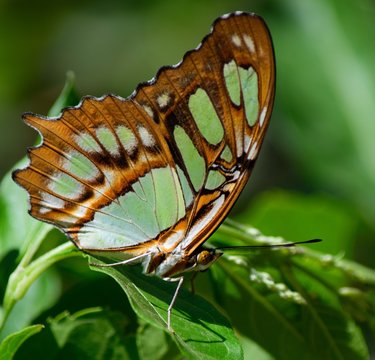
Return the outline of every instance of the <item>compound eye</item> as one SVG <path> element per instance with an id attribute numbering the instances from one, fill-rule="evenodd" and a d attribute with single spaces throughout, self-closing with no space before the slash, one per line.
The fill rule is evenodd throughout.
<path id="1" fill-rule="evenodd" d="M 197 256 L 197 264 L 201 266 L 205 266 L 211 263 L 214 257 L 213 256 L 210 252 L 206 250 L 202 250 Z"/>
<path id="2" fill-rule="evenodd" d="M 203 271 L 207 269 L 211 264 L 221 256 L 221 253 L 217 253 L 213 250 L 207 250 L 203 249 L 200 253 L 197 254 L 196 261 L 196 270 L 199 271 Z"/>

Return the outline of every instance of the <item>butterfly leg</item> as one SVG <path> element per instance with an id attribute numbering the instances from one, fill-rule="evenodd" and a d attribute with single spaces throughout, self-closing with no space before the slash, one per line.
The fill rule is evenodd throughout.
<path id="1" fill-rule="evenodd" d="M 132 258 L 128 259 L 118 262 L 106 264 L 105 263 L 101 264 L 97 263 L 89 263 L 90 266 L 101 267 L 110 267 L 122 265 L 135 264 L 139 262 L 139 260 L 147 256 L 149 256 L 149 253 L 143 253 L 145 254 L 138 255 Z"/>
<path id="2" fill-rule="evenodd" d="M 178 284 L 176 288 L 175 292 L 168 308 L 167 315 L 167 326 L 169 331 L 172 332 L 173 332 L 173 330 L 171 326 L 171 312 L 176 300 L 180 289 L 183 283 L 184 279 L 183 275 L 182 277 L 177 278 L 173 279 L 168 279 L 171 281 L 178 281 Z"/>
<path id="3" fill-rule="evenodd" d="M 190 290 L 192 294 L 195 294 L 195 281 L 196 277 L 198 274 L 198 272 L 193 272 L 193 273 L 190 279 Z"/>

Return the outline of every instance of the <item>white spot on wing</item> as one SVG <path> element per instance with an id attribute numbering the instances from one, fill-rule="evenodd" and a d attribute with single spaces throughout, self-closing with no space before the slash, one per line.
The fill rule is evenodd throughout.
<path id="1" fill-rule="evenodd" d="M 183 237 L 184 233 L 184 231 L 182 230 L 178 230 L 177 232 L 173 232 L 173 234 L 169 236 L 163 244 L 163 246 L 163 250 L 170 250 L 176 247 Z M 166 249 L 164 249 L 164 248 L 168 248 Z"/>
<path id="2" fill-rule="evenodd" d="M 136 140 L 134 138 L 134 141 L 129 141 L 128 143 L 124 144 L 124 147 L 126 151 L 130 154 L 131 154 L 136 150 L 137 146 Z"/>
<path id="3" fill-rule="evenodd" d="M 79 206 L 77 207 L 76 207 L 71 210 L 70 211 L 71 214 L 76 217 L 79 218 L 85 217 L 87 214 L 88 209 L 83 206 Z"/>
<path id="4" fill-rule="evenodd" d="M 267 106 L 265 106 L 262 110 L 261 115 L 260 113 L 259 123 L 260 127 L 262 127 L 265 119 L 265 117 L 267 110 Z"/>
<path id="5" fill-rule="evenodd" d="M 79 145 L 81 149 L 87 152 L 101 152 L 101 148 L 94 138 L 88 133 L 83 132 L 79 134 L 74 136 L 74 141 Z"/>
<path id="6" fill-rule="evenodd" d="M 233 44 L 238 47 L 242 46 L 241 45 L 241 41 L 240 37 L 236 34 L 233 34 L 231 39 L 232 39 Z"/>
<path id="7" fill-rule="evenodd" d="M 154 118 L 154 114 L 150 106 L 146 105 L 143 105 L 143 108 L 146 113 L 152 118 Z"/>
<path id="8" fill-rule="evenodd" d="M 255 52 L 255 46 L 252 38 L 247 34 L 245 34 L 243 38 L 244 38 L 244 41 L 250 52 Z"/>
<path id="9" fill-rule="evenodd" d="M 65 201 L 52 195 L 48 193 L 43 192 L 42 194 L 41 192 L 41 205 L 43 205 L 43 207 L 41 207 L 39 212 L 42 214 L 48 213 L 50 211 L 54 209 L 61 209 L 65 207 Z"/>
<path id="10" fill-rule="evenodd" d="M 158 104 L 161 109 L 165 108 L 168 104 L 170 100 L 170 96 L 166 93 L 162 93 L 162 94 L 158 96 L 157 100 L 156 100 Z"/>
<path id="11" fill-rule="evenodd" d="M 213 216 L 215 216 L 222 205 L 223 205 L 225 196 L 221 194 L 221 196 L 211 203 L 211 209 L 197 222 L 192 226 L 188 234 L 184 240 L 182 241 L 183 243 L 183 248 L 187 246 L 211 221 Z"/>
<path id="12" fill-rule="evenodd" d="M 244 137 L 244 152 L 247 152 L 249 149 L 251 142 L 252 138 L 249 136 L 245 134 Z"/>
<path id="13" fill-rule="evenodd" d="M 151 133 L 144 127 L 140 126 L 138 129 L 139 135 L 142 141 L 143 145 L 147 147 L 151 147 L 155 145 L 155 140 Z"/>
<path id="14" fill-rule="evenodd" d="M 243 145 L 242 140 L 239 135 L 238 137 L 237 135 L 236 140 L 236 153 L 237 157 L 240 157 L 243 153 Z"/>
<path id="15" fill-rule="evenodd" d="M 241 171 L 237 170 L 233 173 L 232 180 L 236 180 L 240 177 L 241 173 Z"/>
<path id="16" fill-rule="evenodd" d="M 258 144 L 256 140 L 252 145 L 248 156 L 248 159 L 253 160 L 257 157 L 258 151 Z"/>
<path id="17" fill-rule="evenodd" d="M 105 176 L 106 180 L 104 185 L 101 191 L 104 191 L 112 186 L 110 185 L 116 183 L 116 181 L 117 177 L 118 179 L 118 174 L 116 169 L 113 169 L 109 167 L 108 166 L 105 170 Z M 98 198 L 101 196 L 99 191 L 98 194 Z M 93 193 L 96 194 L 96 192 Z M 90 205 L 91 204 L 87 205 L 90 206 Z"/>
<path id="18" fill-rule="evenodd" d="M 227 183 L 229 184 L 225 184 L 223 188 L 223 191 L 227 192 L 231 192 L 233 190 L 234 186 L 234 184 L 232 183 Z"/>

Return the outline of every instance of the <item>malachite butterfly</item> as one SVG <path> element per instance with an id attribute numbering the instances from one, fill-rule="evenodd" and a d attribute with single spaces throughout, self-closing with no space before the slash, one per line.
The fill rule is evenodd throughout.
<path id="1" fill-rule="evenodd" d="M 139 85 L 133 94 L 125 99 L 110 94 L 99 98 L 85 97 L 77 107 L 66 108 L 58 118 L 47 118 L 30 113 L 24 115 L 25 122 L 39 132 L 43 143 L 29 151 L 30 165 L 13 173 L 14 180 L 28 191 L 31 205 L 30 214 L 37 219 L 53 224 L 65 233 L 79 249 L 94 256 L 117 262 L 109 265 L 142 262 L 144 273 L 179 282 L 168 312 L 168 325 L 170 329 L 170 312 L 186 271 L 203 271 L 222 255 L 221 251 L 205 248 L 203 244 L 225 218 L 249 178 L 264 138 L 273 106 L 275 87 L 275 62 L 270 34 L 263 20 L 257 15 L 241 12 L 236 12 L 219 17 L 214 23 L 212 30 L 197 48 L 186 53 L 181 62 L 174 66 L 162 67 L 154 79 Z"/>

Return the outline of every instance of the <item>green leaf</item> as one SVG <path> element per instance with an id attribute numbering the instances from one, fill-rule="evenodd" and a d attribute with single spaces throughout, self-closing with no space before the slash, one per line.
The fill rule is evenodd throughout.
<path id="1" fill-rule="evenodd" d="M 226 311 L 232 322 L 244 336 L 256 342 L 269 353 L 277 359 L 300 359 L 300 354 L 304 353 L 304 359 L 328 358 L 333 359 L 364 359 L 368 358 L 367 347 L 361 332 L 354 322 L 343 310 L 339 302 L 337 293 L 330 293 L 330 298 L 326 297 L 326 289 L 322 290 L 322 285 L 313 278 L 305 276 L 297 280 L 291 274 L 291 265 L 279 261 L 280 272 L 271 269 L 269 273 L 254 270 L 245 263 L 239 267 L 237 262 L 221 260 L 212 270 L 215 278 L 216 294 L 216 300 Z M 226 289 L 225 293 L 220 292 L 222 288 Z"/>
<path id="2" fill-rule="evenodd" d="M 48 324 L 45 331 L 39 336 L 34 338 L 32 344 L 30 341 L 21 347 L 18 354 L 20 359 L 27 358 L 49 359 L 53 358 L 66 359 L 97 360 L 104 359 L 118 359 L 129 360 L 138 359 L 136 343 L 134 334 L 125 332 L 128 322 L 127 317 L 122 313 L 104 310 L 100 308 L 88 308 L 71 315 L 66 312 L 48 320 Z M 48 345 L 48 353 L 46 354 L 45 350 Z"/>
<path id="3" fill-rule="evenodd" d="M 58 116 L 64 108 L 69 106 L 73 106 L 79 103 L 80 98 L 76 90 L 75 83 L 75 77 L 73 71 L 68 71 L 66 75 L 65 85 L 59 96 L 54 103 L 50 109 L 48 116 Z"/>
<path id="4" fill-rule="evenodd" d="M 3 318 L 0 323 L 0 329 L 3 325 L 3 323 L 9 315 L 16 304 L 21 300 L 22 300 L 27 293 L 30 287 L 35 284 L 35 281 L 39 276 L 44 275 L 46 270 L 52 265 L 60 260 L 77 256 L 81 256 L 81 254 L 71 242 L 68 242 L 57 247 L 41 256 L 26 266 L 22 266 L 22 261 L 13 273 L 10 275 L 4 296 L 3 307 Z M 57 285 L 60 282 L 56 281 Z M 38 303 L 42 304 L 43 302 Z"/>
<path id="5" fill-rule="evenodd" d="M 61 294 L 62 286 L 61 279 L 55 271 L 51 270 L 45 272 L 35 281 L 34 281 L 24 297 L 15 303 L 13 309 L 9 314 L 6 313 L 2 315 L 5 317 L 3 327 L 0 331 L 0 340 L 3 339 L 10 334 L 16 332 L 30 324 L 32 320 L 55 304 Z"/>
<path id="6" fill-rule="evenodd" d="M 14 355 L 18 349 L 28 338 L 42 330 L 44 326 L 42 325 L 32 325 L 21 330 L 17 332 L 13 333 L 8 336 L 1 342 L 0 347 L 0 360 L 12 360 Z"/>
<path id="7" fill-rule="evenodd" d="M 255 342 L 250 339 L 243 336 L 239 336 L 243 349 L 244 353 L 244 360 L 254 360 L 252 359 L 261 360 L 271 360 L 276 359 L 273 357 L 263 349 Z"/>
<path id="8" fill-rule="evenodd" d="M 331 359 L 368 359 L 368 350 L 363 334 L 355 321 L 361 321 L 373 329 L 375 310 L 372 295 L 374 291 L 374 274 L 372 270 L 337 257 L 320 254 L 305 247 L 300 246 L 295 248 L 266 249 L 250 251 L 247 257 L 231 256 L 223 256 L 212 269 L 215 298 L 227 312 L 232 322 L 244 336 L 257 342 L 260 346 L 277 359 L 298 359 L 303 351 L 305 358 L 325 358 L 328 352 Z M 281 239 L 265 236 L 253 228 L 227 220 L 211 239 L 221 245 L 235 244 L 244 245 L 279 244 Z M 361 309 L 356 310 L 355 302 Z"/>
<path id="9" fill-rule="evenodd" d="M 59 348 L 59 357 L 63 358 L 100 359 L 112 359 L 116 358 L 127 359 L 133 359 L 136 353 L 135 338 L 125 339 L 123 330 L 128 322 L 124 314 L 104 311 L 99 308 L 83 310 L 72 315 L 63 314 L 50 321 L 51 330 L 54 335 Z"/>
<path id="10" fill-rule="evenodd" d="M 11 172 L 8 172 L 5 176 L 0 185 L 0 235 L 1 241 L 0 258 L 4 257 L 9 251 L 14 249 L 25 253 L 26 248 L 30 247 L 32 243 L 38 245 L 52 228 L 49 224 L 43 223 L 32 218 L 28 213 L 28 199 L 26 191 L 15 184 L 11 177 Z M 25 167 L 28 161 L 25 158 L 15 165 L 14 169 Z"/>
<path id="11" fill-rule="evenodd" d="M 182 359 L 182 356 L 175 344 L 171 339 L 166 332 L 160 329 L 145 322 L 141 321 L 141 324 L 138 329 L 137 336 L 137 344 L 140 360 L 177 360 Z"/>
<path id="12" fill-rule="evenodd" d="M 190 359 L 216 359 L 220 357 L 238 359 L 243 357 L 241 346 L 229 323 L 223 315 L 218 312 L 215 308 L 202 298 L 182 289 L 178 297 L 172 313 L 172 327 L 174 331 L 172 335 L 183 354 Z M 167 282 L 157 278 L 149 278 L 139 272 L 139 268 L 131 266 L 125 266 L 116 268 L 98 267 L 92 269 L 106 273 L 115 279 L 127 294 L 134 310 L 140 318 L 156 327 L 165 331 L 167 330 L 167 309 L 176 288 L 176 283 Z"/>

